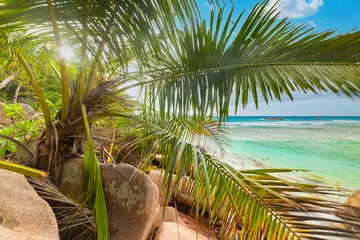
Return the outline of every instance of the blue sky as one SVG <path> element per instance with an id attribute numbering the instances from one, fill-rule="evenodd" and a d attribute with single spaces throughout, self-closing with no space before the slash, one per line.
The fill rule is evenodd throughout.
<path id="1" fill-rule="evenodd" d="M 303 23 L 307 23 L 315 28 L 316 30 L 321 31 L 332 29 L 336 29 L 338 33 L 345 33 L 351 31 L 355 28 L 360 28 L 360 0 L 282 0 L 282 4 L 279 7 L 282 13 L 282 17 L 289 17 L 294 24 Z M 272 102 L 267 105 L 262 101 L 259 105 L 259 110 L 257 110 L 252 102 L 249 103 L 245 110 L 240 109 L 236 115 L 278 115 L 317 116 L 321 115 L 334 116 L 339 116 L 343 115 L 352 116 L 360 116 L 360 100 L 353 100 L 330 93 L 323 93 L 319 95 L 311 94 L 307 95 L 300 93 L 295 93 L 295 102 L 285 99 L 282 103 L 276 102 Z M 235 16 L 240 14 L 245 8 L 248 13 L 258 1 L 256 0 L 233 0 L 235 11 Z M 201 13 L 204 18 L 207 18 L 211 8 L 206 0 L 199 0 L 198 3 L 201 9 Z M 231 9 L 232 6 L 229 0 L 224 0 L 227 9 Z M 230 115 L 234 115 L 234 103 L 230 107 Z M 270 4 L 275 4 L 278 0 L 270 0 Z"/>

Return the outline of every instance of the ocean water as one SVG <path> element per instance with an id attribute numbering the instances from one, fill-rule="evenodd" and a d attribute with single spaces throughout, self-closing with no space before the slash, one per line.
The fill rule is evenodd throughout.
<path id="1" fill-rule="evenodd" d="M 298 180 L 312 182 L 354 190 L 360 189 L 360 117 L 230 117 L 222 126 L 229 134 L 232 144 L 224 157 L 226 161 L 238 169 L 261 168 L 285 168 L 311 170 L 308 172 L 294 172 L 289 176 L 285 176 Z M 271 120 L 268 118 L 283 118 L 280 120 Z"/>

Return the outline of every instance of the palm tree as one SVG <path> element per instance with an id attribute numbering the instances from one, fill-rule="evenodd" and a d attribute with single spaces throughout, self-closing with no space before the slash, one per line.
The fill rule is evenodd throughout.
<path id="1" fill-rule="evenodd" d="M 242 239 L 326 239 L 330 236 L 357 239 L 360 235 L 356 228 L 360 226 L 357 218 L 347 215 L 339 203 L 329 200 L 328 196 L 340 194 L 329 187 L 295 183 L 278 178 L 271 173 L 292 171 L 288 169 L 273 169 L 238 171 L 219 159 L 206 153 L 202 147 L 210 143 L 222 152 L 228 140 L 218 125 L 229 115 L 230 96 L 234 95 L 237 109 L 240 102 L 245 108 L 251 95 L 257 107 L 259 96 L 267 102 L 272 99 L 280 100 L 285 95 L 291 99 L 294 91 L 311 92 L 330 91 L 352 97 L 360 96 L 360 54 L 355 50 L 360 48 L 360 31 L 354 31 L 344 35 L 334 35 L 334 31 L 316 32 L 305 25 L 294 25 L 287 19 L 280 19 L 275 7 L 267 8 L 268 0 L 256 4 L 241 26 L 240 21 L 245 13 L 233 18 L 234 9 L 227 15 L 217 2 L 209 1 L 214 5 L 209 22 L 201 17 L 195 0 L 181 1 L 156 0 L 152 1 L 97 1 L 77 0 L 69 1 L 53 0 L 41 1 L 35 0 L 23 1 L 5 0 L 0 5 L 0 35 L 4 43 L 0 48 L 1 55 L 9 58 L 8 62 L 16 62 L 18 67 L 13 70 L 23 74 L 32 84 L 42 110 L 45 122 L 45 131 L 39 142 L 38 150 L 32 162 L 32 166 L 46 171 L 54 178 L 55 184 L 59 183 L 62 164 L 70 153 L 85 153 L 85 183 L 87 196 L 84 205 L 95 213 L 97 239 L 108 239 L 106 209 L 99 168 L 90 124 L 102 118 L 120 118 L 126 120 L 123 126 L 134 138 L 125 147 L 146 146 L 139 168 L 145 168 L 156 153 L 162 152 L 165 175 L 164 183 L 169 196 L 172 171 L 177 174 L 175 194 L 187 193 L 192 200 L 197 214 L 207 212 L 213 224 L 221 214 L 223 223 L 219 235 L 224 239 L 234 239 L 236 234 Z M 42 89 L 38 82 L 39 78 L 49 78 L 60 83 L 62 91 L 62 107 L 56 117 L 52 118 Z M 126 90 L 139 87 L 139 100 L 134 103 L 127 99 Z M 77 57 L 68 60 L 61 51 L 70 46 Z M 10 36 L 21 33 L 16 41 L 10 41 Z M 215 112 L 218 120 L 215 124 L 211 118 Z M 203 203 L 197 199 L 207 199 Z"/>

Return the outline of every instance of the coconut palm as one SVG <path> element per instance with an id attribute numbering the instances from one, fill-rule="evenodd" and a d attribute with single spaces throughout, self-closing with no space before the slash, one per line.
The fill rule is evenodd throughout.
<path id="1" fill-rule="evenodd" d="M 104 118 L 126 119 L 122 126 L 130 136 L 136 136 L 125 146 L 130 149 L 145 145 L 139 167 L 145 169 L 156 152 L 161 154 L 168 196 L 173 175 L 168 173 L 176 173 L 176 194 L 188 194 L 197 214 L 207 212 L 213 225 L 220 216 L 222 220 L 220 235 L 223 239 L 233 239 L 236 235 L 242 239 L 327 239 L 331 237 L 359 238 L 359 220 L 345 212 L 339 203 L 330 200 L 328 196 L 341 194 L 329 187 L 289 182 L 272 174 L 292 170 L 282 169 L 238 171 L 205 151 L 208 146 L 217 148 L 221 153 L 229 142 L 218 125 L 229 115 L 230 96 L 235 96 L 236 110 L 241 103 L 245 108 L 251 96 L 258 108 L 258 98 L 263 98 L 267 104 L 272 99 L 281 100 L 284 95 L 292 99 L 295 91 L 312 92 L 330 91 L 356 98 L 360 92 L 360 54 L 355 50 L 360 48 L 360 31 L 354 31 L 344 35 L 334 35 L 334 31 L 316 32 L 305 25 L 294 25 L 287 19 L 280 19 L 275 7 L 269 8 L 267 0 L 256 5 L 240 26 L 244 13 L 233 17 L 234 9 L 227 15 L 217 2 L 209 1 L 213 6 L 209 21 L 202 18 L 195 0 L 181 1 L 156 0 L 152 1 L 102 1 L 72 0 L 23 1 L 5 0 L 0 4 L 0 35 L 3 43 L 0 47 L 1 55 L 8 57 L 6 65 L 15 62 L 18 66 L 9 74 L 23 74 L 31 82 L 43 112 L 45 127 L 31 165 L 49 173 L 59 185 L 61 166 L 71 154 L 84 153 L 86 200 L 78 209 L 85 207 L 94 212 L 97 239 L 109 239 L 106 210 L 97 155 L 91 128 L 92 123 Z M 62 93 L 61 110 L 53 120 L 38 79 L 49 78 L 61 84 Z M 139 87 L 139 99 L 135 103 L 127 98 L 126 90 Z M 43 195 L 49 199 L 62 199 L 62 195 L 51 184 L 52 193 Z M 74 59 L 66 57 L 65 51 L 69 47 L 75 55 Z M 14 34 L 18 36 L 16 41 L 9 41 Z M 214 113 L 217 117 L 217 123 L 212 120 Z"/>

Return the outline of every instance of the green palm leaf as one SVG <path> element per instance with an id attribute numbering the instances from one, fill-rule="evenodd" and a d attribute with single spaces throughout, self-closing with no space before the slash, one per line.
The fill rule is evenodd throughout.
<path id="1" fill-rule="evenodd" d="M 284 95 L 293 100 L 292 93 L 296 91 L 317 93 L 323 91 L 331 91 L 337 93 L 342 93 L 350 97 L 359 96 L 360 82 L 360 56 L 356 50 L 360 47 L 360 31 L 354 31 L 344 35 L 333 35 L 334 31 L 327 31 L 318 33 L 305 25 L 294 25 L 286 19 L 278 19 L 279 14 L 275 14 L 275 7 L 267 11 L 268 0 L 256 5 L 242 25 L 238 27 L 242 14 L 232 22 L 232 10 L 228 16 L 224 16 L 222 8 L 217 14 L 213 11 L 209 23 L 199 20 L 195 21 L 170 35 L 166 35 L 167 39 L 161 42 L 162 46 L 157 55 L 152 55 L 152 61 L 144 64 L 151 79 L 136 85 L 151 84 L 146 89 L 146 95 L 158 102 L 161 113 L 172 111 L 186 116 L 190 114 L 205 116 L 214 112 L 218 113 L 220 118 L 228 116 L 230 98 L 234 93 L 236 106 L 240 103 L 245 107 L 251 95 L 257 107 L 259 99 L 263 98 L 267 104 L 272 98 L 281 101 Z"/>
<path id="2" fill-rule="evenodd" d="M 82 105 L 82 114 L 84 121 L 85 128 L 87 137 L 85 150 L 84 169 L 84 186 L 86 190 L 85 201 L 85 205 L 89 207 L 93 212 L 95 216 L 97 239 L 100 240 L 105 240 L 109 239 L 108 221 L 107 214 L 104 191 L 103 189 L 102 182 L 101 174 L 98 160 L 96 156 L 94 144 L 90 131 L 88 122 L 86 109 L 84 105 Z"/>
<path id="3" fill-rule="evenodd" d="M 356 239 L 360 236 L 358 219 L 348 214 L 337 201 L 331 200 L 338 196 L 345 196 L 340 190 L 324 186 L 309 184 L 304 184 L 288 181 L 273 175 L 274 173 L 291 172 L 292 169 L 237 170 L 222 161 L 207 154 L 198 142 L 198 136 L 205 135 L 207 131 L 205 127 L 190 118 L 186 120 L 180 117 L 173 116 L 163 122 L 158 114 L 150 117 L 139 119 L 133 118 L 133 124 L 128 126 L 137 126 L 131 133 L 137 135 L 136 139 L 128 143 L 128 147 L 150 141 L 155 143 L 147 151 L 143 159 L 143 166 L 149 163 L 155 153 L 161 152 L 164 175 L 164 184 L 166 191 L 166 197 L 170 197 L 170 183 L 174 181 L 172 173 L 176 174 L 175 195 L 186 197 L 191 201 L 196 212 L 208 212 L 213 225 L 220 217 L 222 221 L 220 232 L 221 239 L 232 239 L 236 236 L 240 239 L 295 239 L 326 239 L 330 236 Z M 220 137 L 212 137 L 213 141 L 220 145 L 224 142 L 224 135 Z"/>
<path id="4" fill-rule="evenodd" d="M 261 97 L 267 103 L 272 99 L 281 100 L 285 94 L 291 99 L 294 91 L 312 92 L 331 91 L 351 97 L 359 96 L 360 80 L 360 54 L 354 50 L 360 48 L 360 31 L 354 31 L 345 35 L 334 36 L 332 31 L 317 33 L 303 25 L 293 26 L 287 19 L 279 20 L 274 8 L 266 11 L 267 0 L 255 6 L 241 27 L 239 24 L 243 14 L 233 20 L 233 11 L 226 17 L 223 9 L 213 10 L 209 23 L 201 19 L 195 1 L 170 1 L 166 0 L 146 1 L 91 1 L 91 7 L 87 7 L 87 0 L 64 1 L 36 0 L 24 1 L 4 0 L 0 5 L 0 30 L 1 40 L 6 39 L 0 47 L 1 55 L 11 58 L 14 52 L 19 53 L 19 61 L 34 59 L 30 64 L 22 64 L 23 68 L 32 75 L 44 75 L 56 79 L 77 79 L 77 89 L 72 93 L 74 98 L 70 98 L 67 84 L 63 84 L 62 120 L 52 126 L 64 128 L 68 126 L 81 132 L 86 129 L 85 168 L 86 206 L 94 212 L 98 239 L 109 239 L 105 202 L 99 168 L 89 124 L 103 117 L 121 117 L 126 119 L 126 132 L 135 135 L 135 139 L 127 143 L 125 147 L 144 147 L 142 163 L 139 168 L 145 168 L 156 153 L 162 153 L 162 163 L 165 173 L 166 197 L 170 196 L 170 184 L 173 180 L 172 173 L 176 173 L 175 195 L 188 194 L 197 213 L 209 212 L 213 224 L 220 215 L 223 221 L 220 236 L 229 240 L 237 235 L 242 239 L 325 239 L 333 237 L 359 238 L 358 219 L 345 214 L 338 203 L 329 200 L 328 196 L 336 195 L 334 191 L 328 187 L 293 183 L 271 175 L 277 170 L 238 171 L 203 151 L 215 148 L 220 154 L 228 141 L 216 124 L 206 118 L 217 112 L 221 120 L 228 115 L 231 95 L 235 94 L 236 104 L 247 105 L 251 94 L 257 107 Z M 145 105 L 142 115 L 130 114 L 141 110 L 132 107 L 117 94 L 135 86 L 143 86 Z M 78 55 L 79 64 L 65 64 L 59 60 L 59 48 L 70 45 Z M 66 142 L 76 136 L 63 135 L 59 140 L 56 131 L 50 133 L 55 147 L 60 140 Z M 94 88 L 96 78 L 104 80 L 107 73 L 119 82 L 104 82 Z M 128 74 L 129 62 L 136 62 L 139 72 Z M 109 110 L 113 102 L 120 101 L 120 113 Z M 8 41 L 7 38 L 18 34 L 19 41 Z M 62 152 L 79 148 L 78 142 Z M 333 226 L 332 223 L 341 223 L 351 228 Z M 108 86 L 114 88 L 123 85 L 119 91 L 109 90 Z M 213 4 L 219 5 L 218 1 L 209 1 Z M 126 86 L 131 79 L 134 83 Z M 66 118 L 68 108 L 70 117 Z"/>

